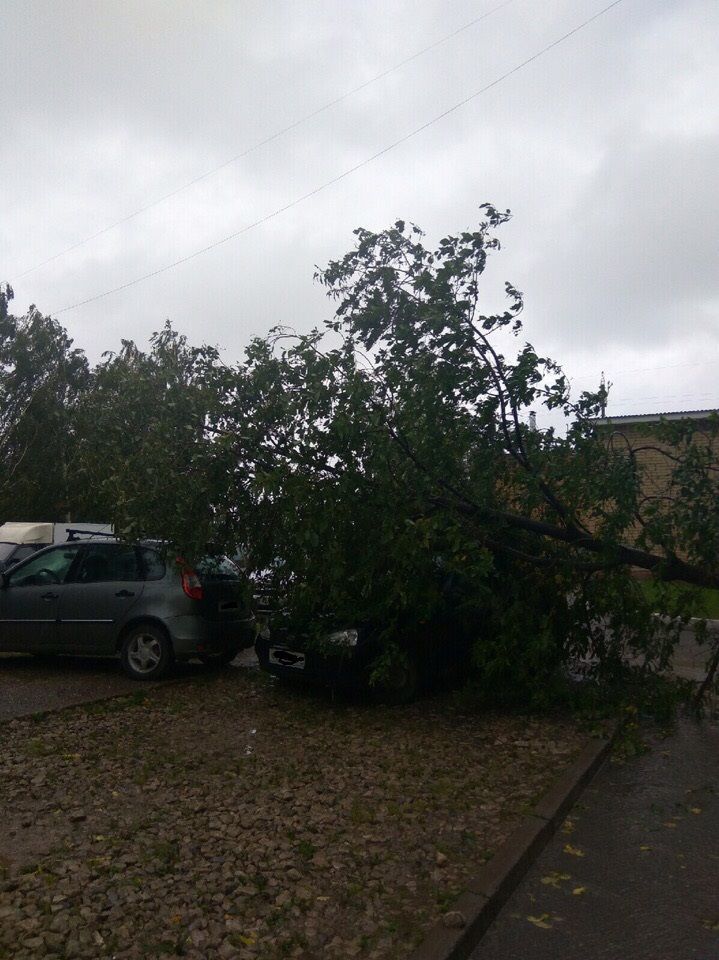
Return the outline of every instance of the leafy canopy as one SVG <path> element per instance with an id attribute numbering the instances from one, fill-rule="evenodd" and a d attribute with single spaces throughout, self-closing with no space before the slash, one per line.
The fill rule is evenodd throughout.
<path id="1" fill-rule="evenodd" d="M 474 637 L 474 662 L 485 685 L 521 697 L 550 696 L 559 665 L 591 654 L 602 673 L 617 672 L 628 649 L 653 668 L 665 664 L 677 632 L 650 615 L 655 608 L 672 615 L 687 610 L 685 593 L 660 589 L 649 599 L 628 574 L 630 566 L 645 568 L 663 581 L 719 587 L 716 441 L 718 423 L 661 425 L 656 447 L 668 466 L 665 490 L 658 496 L 648 493 L 642 451 L 629 436 L 611 435 L 596 421 L 607 399 L 605 386 L 573 399 L 562 368 L 524 339 L 522 293 L 507 282 L 504 309 L 486 311 L 482 279 L 509 215 L 486 203 L 477 229 L 446 237 L 432 250 L 418 227 L 401 221 L 380 233 L 358 228 L 354 249 L 315 274 L 337 306 L 322 328 L 303 335 L 281 326 L 249 344 L 244 362 L 227 367 L 213 346 L 194 347 L 167 324 L 145 352 L 127 340 L 91 371 L 56 323 L 35 313 L 19 321 L 2 312 L 0 389 L 15 399 L 0 438 L 14 437 L 13 486 L 28 482 L 32 431 L 19 440 L 29 410 L 43 398 L 66 425 L 73 456 L 63 461 L 64 496 L 77 518 L 111 519 L 129 536 L 152 534 L 167 537 L 195 552 L 211 547 L 233 551 L 245 543 L 255 568 L 269 573 L 298 625 L 369 621 L 383 625 L 387 649 L 442 611 L 451 583 L 458 614 Z M 564 415 L 567 431 L 536 430 L 528 413 L 542 408 Z M 31 360 L 24 374 L 23 336 L 31 336 L 36 355 L 51 358 L 42 371 Z"/>

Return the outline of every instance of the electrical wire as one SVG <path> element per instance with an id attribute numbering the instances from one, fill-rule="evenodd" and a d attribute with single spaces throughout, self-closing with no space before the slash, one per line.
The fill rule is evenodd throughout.
<path id="1" fill-rule="evenodd" d="M 211 169 L 197 176 L 171 191 L 151 201 L 55 254 L 39 262 L 15 276 L 16 281 L 137 217 L 148 210 L 172 198 L 292 131 L 388 76 L 427 53 L 446 43 L 510 4 L 515 0 L 504 0 L 501 3 L 419 50 L 365 81 L 262 139 Z"/>
<path id="2" fill-rule="evenodd" d="M 375 153 L 367 157 L 325 182 L 232 233 L 170 263 L 103 292 L 73 303 L 53 312 L 56 315 L 99 300 L 161 274 L 220 246 L 275 218 L 345 179 L 354 173 L 395 149 L 461 108 L 535 61 L 583 29 L 620 4 L 624 0 L 614 0 L 599 11 L 479 89 Z"/>

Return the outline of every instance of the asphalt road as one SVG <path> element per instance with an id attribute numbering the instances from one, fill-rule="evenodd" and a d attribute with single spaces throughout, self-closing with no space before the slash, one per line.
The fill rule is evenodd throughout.
<path id="1" fill-rule="evenodd" d="M 22 655 L 0 654 L 0 722 L 45 711 L 58 709 L 149 689 L 168 681 L 146 682 L 133 681 L 124 675 L 117 660 L 82 658 L 66 658 L 40 659 Z M 187 678 L 201 674 L 206 668 L 199 664 L 179 664 L 170 678 Z M 253 649 L 242 651 L 235 662 L 238 667 L 257 665 Z"/>
<path id="2" fill-rule="evenodd" d="M 113 696 L 130 693 L 156 684 L 140 684 L 127 678 L 121 671 L 118 661 L 80 658 L 35 659 L 29 656 L 0 655 L 0 722 L 13 718 L 93 701 Z"/>

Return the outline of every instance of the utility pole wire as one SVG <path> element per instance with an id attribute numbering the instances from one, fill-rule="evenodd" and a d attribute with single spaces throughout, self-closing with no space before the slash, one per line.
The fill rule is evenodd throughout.
<path id="1" fill-rule="evenodd" d="M 273 219 L 341 181 L 418 135 L 436 123 L 450 115 L 524 68 L 595 21 L 624 1 L 614 0 L 610 4 L 481 88 L 370 156 L 365 158 L 329 180 L 243 227 L 235 232 L 172 262 L 120 285 L 52 312 L 57 315 L 98 300 L 161 274 L 236 238 Z"/>
<path id="2" fill-rule="evenodd" d="M 449 33 L 365 81 L 248 147 L 241 152 L 156 199 L 149 202 L 92 234 L 76 242 L 57 253 L 39 262 L 14 277 L 16 281 L 137 217 L 148 210 L 172 198 L 217 173 L 264 146 L 271 143 L 353 96 L 427 53 L 449 41 L 510 4 L 515 0 L 505 0 L 501 3 Z"/>

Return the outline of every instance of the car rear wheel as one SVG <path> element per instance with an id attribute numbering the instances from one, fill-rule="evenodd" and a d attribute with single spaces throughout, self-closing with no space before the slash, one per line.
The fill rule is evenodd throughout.
<path id="1" fill-rule="evenodd" d="M 124 670 L 133 680 L 154 680 L 165 676 L 171 668 L 174 659 L 171 642 L 162 629 L 152 624 L 141 624 L 131 629 L 125 636 L 121 650 L 121 663 Z"/>

